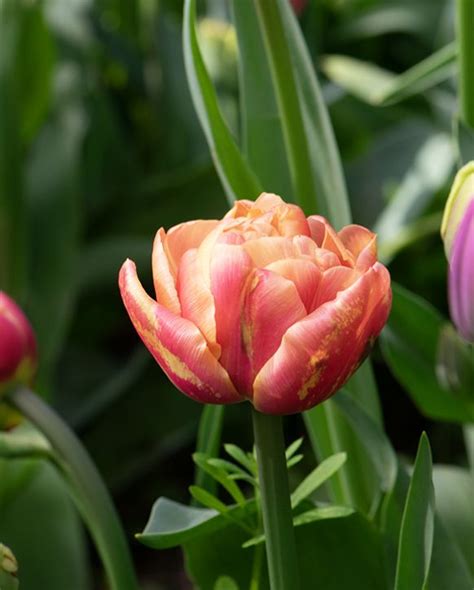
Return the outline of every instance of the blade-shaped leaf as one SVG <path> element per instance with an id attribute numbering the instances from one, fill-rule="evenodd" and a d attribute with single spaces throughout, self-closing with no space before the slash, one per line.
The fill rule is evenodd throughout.
<path id="1" fill-rule="evenodd" d="M 216 95 L 204 63 L 199 47 L 195 27 L 196 0 L 186 0 L 184 8 L 183 43 L 186 71 L 193 101 L 207 139 L 215 165 L 220 177 L 230 203 L 239 198 L 255 198 L 262 190 L 256 177 L 244 160 L 226 124 L 220 111 Z"/>
<path id="2" fill-rule="evenodd" d="M 431 452 L 427 436 L 423 433 L 421 437 L 402 518 L 399 543 L 396 575 L 395 582 L 395 590 L 423 590 L 428 579 L 433 543 L 434 519 L 434 494 L 432 480 L 432 465 Z"/>
<path id="3" fill-rule="evenodd" d="M 303 480 L 291 495 L 291 500 L 292 508 L 296 507 L 305 499 L 309 496 L 328 479 L 344 464 L 347 458 L 346 453 L 339 453 L 324 460 Z"/>
<path id="4" fill-rule="evenodd" d="M 242 148 L 252 168 L 258 176 L 265 190 L 277 193 L 288 199 L 292 196 L 291 185 L 281 126 L 281 121 L 274 95 L 274 91 L 262 37 L 252 0 L 233 0 L 233 13 L 239 47 L 239 93 L 241 108 L 242 130 Z"/>
<path id="5" fill-rule="evenodd" d="M 457 50 L 455 44 L 451 43 L 432 54 L 428 57 L 400 75 L 396 75 L 371 63 L 347 56 L 339 55 L 326 56 L 322 61 L 322 69 L 330 79 L 359 98 L 373 105 L 384 106 L 398 102 L 412 95 L 420 93 L 429 89 L 452 76 L 455 70 L 456 64 Z"/>
<path id="6" fill-rule="evenodd" d="M 224 406 L 218 405 L 206 405 L 203 409 L 200 420 L 196 448 L 197 452 L 212 457 L 217 457 L 221 440 L 221 436 L 224 417 Z M 198 465 L 196 465 L 195 478 L 195 484 L 201 487 L 212 493 L 216 493 L 216 480 L 208 474 Z"/>
<path id="7" fill-rule="evenodd" d="M 199 467 L 221 484 L 234 499 L 238 503 L 242 505 L 245 503 L 245 499 L 239 487 L 229 476 L 225 470 L 209 463 L 207 456 L 201 453 L 194 453 L 193 459 L 197 466 Z"/>

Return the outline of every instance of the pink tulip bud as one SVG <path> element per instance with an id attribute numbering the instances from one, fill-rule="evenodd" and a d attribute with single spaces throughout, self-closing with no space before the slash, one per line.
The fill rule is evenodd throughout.
<path id="1" fill-rule="evenodd" d="M 153 247 L 152 262 L 156 300 L 147 295 L 138 278 L 134 262 L 127 260 L 122 267 L 119 280 L 123 301 L 135 328 L 154 357 L 177 388 L 195 400 L 205 403 L 229 404 L 249 399 L 259 411 L 271 414 L 287 414 L 304 411 L 325 400 L 345 383 L 361 363 L 368 349 L 386 322 L 391 304 L 390 278 L 387 269 L 377 261 L 375 234 L 360 226 L 350 225 L 337 232 L 320 216 L 306 217 L 299 207 L 286 203 L 276 195 L 264 193 L 255 201 L 239 200 L 223 219 L 190 221 L 174 227 L 166 233 L 163 228 L 158 230 Z"/>
<path id="2" fill-rule="evenodd" d="M 0 292 L 0 389 L 7 383 L 14 381 L 29 383 L 35 373 L 37 362 L 37 356 L 35 336 L 29 322 L 23 312 L 13 300 L 3 292 Z"/>
<path id="3" fill-rule="evenodd" d="M 473 194 L 455 234 L 450 254 L 448 282 L 449 286 L 449 301 L 451 317 L 462 337 L 468 341 L 474 343 L 474 194 Z"/>

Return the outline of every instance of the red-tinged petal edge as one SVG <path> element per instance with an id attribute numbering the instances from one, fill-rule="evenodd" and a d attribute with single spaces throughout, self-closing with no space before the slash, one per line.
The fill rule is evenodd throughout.
<path id="1" fill-rule="evenodd" d="M 326 399 L 341 387 L 359 366 L 387 320 L 391 303 L 390 278 L 387 270 L 381 263 L 377 263 L 348 288 L 339 293 L 335 299 L 323 305 L 304 319 L 290 327 L 283 337 L 280 347 L 270 360 L 265 364 L 255 379 L 253 401 L 255 408 L 264 413 L 281 415 L 305 411 Z"/>
<path id="2" fill-rule="evenodd" d="M 235 389 L 227 373 L 210 351 L 200 330 L 190 321 L 174 314 L 147 295 L 138 278 L 135 265 L 131 260 L 127 260 L 122 266 L 119 277 L 119 283 L 122 299 L 132 322 L 139 335 L 155 359 L 176 387 L 191 398 L 202 403 L 224 404 L 238 402 L 242 399 Z"/>

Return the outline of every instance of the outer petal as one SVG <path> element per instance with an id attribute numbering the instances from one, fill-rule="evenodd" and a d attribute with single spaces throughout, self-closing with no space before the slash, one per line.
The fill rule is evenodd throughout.
<path id="1" fill-rule="evenodd" d="M 216 328 L 214 300 L 207 280 L 201 267 L 197 249 L 192 249 L 187 251 L 182 257 L 179 268 L 178 283 L 178 290 L 181 307 L 181 313 L 182 317 L 190 320 L 199 328 L 206 339 L 213 353 L 218 358 L 220 354 L 220 348 L 216 342 Z"/>
<path id="2" fill-rule="evenodd" d="M 323 401 L 343 385 L 356 369 L 369 345 L 381 330 L 388 316 L 391 299 L 389 272 L 378 262 L 354 284 L 338 295 L 336 299 L 315 310 L 311 315 L 288 329 L 277 352 L 265 365 L 255 379 L 253 403 L 258 410 L 272 414 L 286 414 L 304 411 Z"/>
<path id="3" fill-rule="evenodd" d="M 252 364 L 253 374 L 257 374 L 260 369 L 276 351 L 280 345 L 282 337 L 288 328 L 296 322 L 305 317 L 307 313 L 296 288 L 292 282 L 277 274 L 265 269 L 258 269 L 254 271 L 246 294 L 243 312 L 242 323 L 243 339 Z"/>
<path id="4" fill-rule="evenodd" d="M 174 276 L 177 276 L 178 269 L 181 258 L 187 250 L 197 248 L 212 230 L 220 223 L 216 220 L 196 220 L 183 223 L 173 227 L 169 230 L 163 243 L 164 249 L 169 261 L 170 269 Z"/>
<path id="5" fill-rule="evenodd" d="M 360 274 L 350 268 L 342 266 L 335 266 L 325 271 L 322 275 L 318 290 L 314 295 L 311 305 L 311 311 L 315 310 L 325 303 L 335 299 L 338 293 L 346 289 L 359 278 Z"/>
<path id="6" fill-rule="evenodd" d="M 322 274 L 318 267 L 310 260 L 301 258 L 299 259 L 286 259 L 277 261 L 267 266 L 267 269 L 280 275 L 293 282 L 308 314 L 314 307 L 313 303 L 317 293 L 321 279 Z"/>
<path id="7" fill-rule="evenodd" d="M 160 228 L 156 234 L 153 246 L 152 259 L 153 278 L 157 301 L 166 307 L 172 312 L 179 315 L 181 312 L 181 308 L 177 293 L 175 279 L 170 269 L 169 262 L 164 250 L 163 243 L 166 237 L 164 229 Z"/>
<path id="8" fill-rule="evenodd" d="M 155 359 L 176 387 L 190 397 L 203 403 L 233 403 L 241 400 L 227 373 L 210 351 L 203 336 L 197 327 L 190 321 L 174 314 L 148 296 L 137 277 L 135 264 L 128 259 L 121 268 L 119 282 L 122 298 L 134 326 L 143 341 Z"/>
<path id="9" fill-rule="evenodd" d="M 251 395 L 253 377 L 251 371 L 250 361 L 244 346 L 241 331 L 241 318 L 247 280 L 253 268 L 252 261 L 244 249 L 238 245 L 220 244 L 213 253 L 211 264 L 211 289 L 214 300 L 217 341 L 221 348 L 221 354 L 219 361 L 229 374 L 237 390 L 242 394 Z"/>

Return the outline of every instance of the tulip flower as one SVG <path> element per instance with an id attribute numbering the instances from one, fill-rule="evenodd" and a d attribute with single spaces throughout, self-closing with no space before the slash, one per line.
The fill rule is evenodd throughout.
<path id="1" fill-rule="evenodd" d="M 280 415 L 304 411 L 323 401 L 340 388 L 359 366 L 387 319 L 391 301 L 390 278 L 387 269 L 376 260 L 376 235 L 361 226 L 349 225 L 337 233 L 322 216 L 307 217 L 298 206 L 287 204 L 277 195 L 264 193 L 255 201 L 241 200 L 220 220 L 195 220 L 177 225 L 167 232 L 160 227 L 153 242 L 152 265 L 156 300 L 148 295 L 138 279 L 135 264 L 128 259 L 121 268 L 119 282 L 123 301 L 136 330 L 151 353 L 177 388 L 195 400 L 205 403 L 227 404 L 249 399 L 259 412 Z"/>
<path id="2" fill-rule="evenodd" d="M 5 384 L 13 381 L 30 382 L 36 370 L 37 360 L 36 341 L 31 325 L 22 311 L 14 301 L 5 292 L 0 292 L 0 391 Z"/>
<path id="3" fill-rule="evenodd" d="M 445 208 L 441 230 L 449 263 L 448 286 L 449 305 L 451 317 L 460 335 L 469 342 L 474 342 L 474 162 L 470 162 L 459 171 L 456 177 Z"/>

